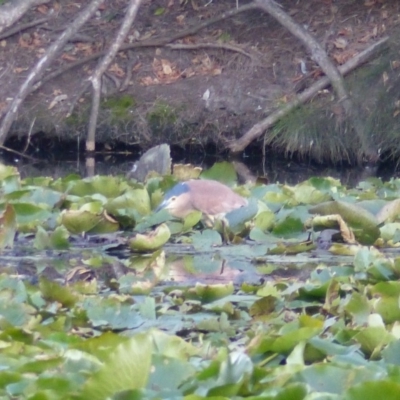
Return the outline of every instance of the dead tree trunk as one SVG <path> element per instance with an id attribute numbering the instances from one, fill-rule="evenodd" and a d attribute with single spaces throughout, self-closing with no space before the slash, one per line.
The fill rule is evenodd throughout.
<path id="1" fill-rule="evenodd" d="M 109 50 L 97 67 L 90 79 L 92 81 L 93 91 L 93 96 L 92 105 L 89 123 L 88 134 L 86 144 L 86 151 L 95 151 L 95 134 L 98 116 L 98 112 L 100 103 L 101 87 L 101 80 L 102 76 L 107 69 L 118 52 L 123 43 L 136 16 L 141 0 L 130 0 L 123 22 L 115 39 L 112 43 Z"/>

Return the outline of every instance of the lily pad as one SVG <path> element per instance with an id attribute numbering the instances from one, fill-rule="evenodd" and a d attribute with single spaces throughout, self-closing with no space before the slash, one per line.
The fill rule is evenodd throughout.
<path id="1" fill-rule="evenodd" d="M 193 166 L 194 165 L 188 164 L 174 164 L 173 169 L 173 176 L 179 181 L 186 181 L 192 179 L 198 179 L 202 171 L 202 168 Z"/>
<path id="2" fill-rule="evenodd" d="M 366 210 L 354 204 L 338 201 L 332 201 L 317 205 L 310 209 L 310 213 L 325 215 L 330 215 L 339 214 L 350 227 L 354 233 L 355 236 L 358 241 L 363 244 L 373 244 L 379 236 L 380 232 L 378 226 L 378 221 L 375 216 Z"/>
<path id="3" fill-rule="evenodd" d="M 214 164 L 211 168 L 207 170 L 202 172 L 200 176 L 203 179 L 207 179 L 219 181 L 224 183 L 228 185 L 233 185 L 237 180 L 237 175 L 234 167 L 231 163 L 227 162 L 219 162 Z"/>
<path id="4" fill-rule="evenodd" d="M 94 228 L 101 220 L 102 216 L 98 214 L 94 214 L 88 211 L 74 210 L 65 210 L 61 215 L 61 219 L 62 223 L 68 230 L 70 232 L 74 234 L 79 234 L 87 232 Z"/>
<path id="5" fill-rule="evenodd" d="M 0 215 L 0 249 L 4 249 L 8 247 L 12 248 L 13 246 L 17 226 L 16 219 L 16 215 L 13 207 L 11 204 L 7 204 L 5 209 Z"/>
<path id="6" fill-rule="evenodd" d="M 156 250 L 163 246 L 169 239 L 171 235 L 169 228 L 166 224 L 162 224 L 153 231 L 147 234 L 138 234 L 133 238 L 129 239 L 129 246 L 133 251 L 142 252 L 151 252 Z"/>

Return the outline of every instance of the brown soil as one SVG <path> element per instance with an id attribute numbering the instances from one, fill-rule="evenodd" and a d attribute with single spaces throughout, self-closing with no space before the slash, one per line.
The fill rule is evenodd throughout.
<path id="1" fill-rule="evenodd" d="M 321 71 L 300 42 L 270 16 L 259 11 L 248 11 L 211 25 L 171 44 L 190 46 L 208 44 L 196 49 L 176 49 L 166 46 L 151 46 L 151 40 L 172 37 L 176 34 L 211 19 L 236 6 L 234 0 L 144 0 L 129 37 L 129 43 L 150 43 L 144 47 L 139 47 L 119 53 L 105 78 L 103 100 L 96 139 L 99 146 L 114 146 L 115 142 L 146 147 L 162 142 L 182 145 L 214 143 L 222 149 L 227 142 L 242 135 L 257 122 L 319 78 Z M 282 7 L 299 23 L 316 37 L 336 64 L 342 64 L 386 34 L 394 36 L 400 19 L 400 5 L 399 1 L 371 0 L 351 2 L 347 0 L 308 0 L 304 2 L 281 0 Z M 57 141 L 84 138 L 87 126 L 87 117 L 90 104 L 90 89 L 82 96 L 81 88 L 98 60 L 93 60 L 58 76 L 27 98 L 11 133 L 21 137 L 25 144 L 27 134 L 31 129 L 30 142 L 36 136 L 49 135 Z M 81 0 L 60 2 L 54 1 L 31 10 L 18 24 L 21 25 L 47 15 L 53 8 L 57 17 L 52 17 L 45 23 L 18 33 L 0 41 L 0 113 L 4 113 L 8 103 L 43 52 L 62 30 L 88 2 Z M 120 25 L 126 4 L 125 0 L 109 0 L 66 47 L 48 73 L 98 52 L 107 49 Z M 118 88 L 131 72 L 128 88 L 121 92 Z M 72 116 L 66 119 L 73 105 L 74 109 Z M 250 2 L 239 0 L 239 7 Z"/>

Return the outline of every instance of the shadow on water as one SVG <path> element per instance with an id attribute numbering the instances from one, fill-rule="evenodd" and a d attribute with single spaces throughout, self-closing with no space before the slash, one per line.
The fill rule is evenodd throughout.
<path id="1" fill-rule="evenodd" d="M 197 284 L 209 285 L 230 283 L 239 288 L 244 284 L 258 286 L 267 281 L 294 280 L 306 281 L 314 271 L 321 267 L 325 268 L 351 265 L 352 257 L 333 255 L 325 251 L 314 251 L 293 255 L 276 255 L 268 254 L 268 246 L 263 243 L 250 242 L 233 246 L 219 246 L 200 251 L 189 245 L 166 245 L 163 251 L 144 255 L 132 253 L 124 246 L 120 247 L 120 241 L 109 241 L 106 234 L 90 237 L 72 236 L 71 247 L 66 251 L 55 250 L 37 251 L 32 246 L 32 235 L 19 235 L 12 250 L 5 250 L 0 255 L 1 272 L 24 280 L 36 285 L 43 278 L 63 284 L 74 284 L 78 282 L 85 284 L 96 282 L 102 287 L 132 294 L 156 287 L 193 287 Z"/>
<path id="2" fill-rule="evenodd" d="M 331 166 L 318 164 L 311 162 L 302 162 L 295 159 L 287 159 L 272 153 L 266 154 L 265 159 L 254 152 L 250 154 L 243 154 L 237 158 L 228 160 L 233 162 L 238 174 L 240 183 L 262 176 L 268 183 L 285 183 L 293 185 L 312 177 L 318 176 L 325 177 L 329 176 L 338 179 L 346 186 L 356 186 L 359 182 L 371 177 L 377 177 L 387 180 L 400 174 L 393 165 L 386 165 L 375 167 L 365 167 Z M 41 176 L 50 176 L 56 178 L 63 177 L 73 173 L 85 177 L 95 175 L 124 175 L 129 172 L 134 164 L 144 152 L 139 151 L 135 153 L 97 153 L 94 158 L 86 158 L 82 155 L 78 155 L 72 152 L 44 154 L 36 155 L 41 158 L 33 160 L 7 152 L 0 153 L 0 162 L 17 167 L 22 178 Z M 171 153 L 173 164 L 185 164 L 189 163 L 206 169 L 212 166 L 215 162 L 223 161 L 228 158 L 214 153 L 216 152 L 187 152 L 179 148 L 172 148 Z"/>

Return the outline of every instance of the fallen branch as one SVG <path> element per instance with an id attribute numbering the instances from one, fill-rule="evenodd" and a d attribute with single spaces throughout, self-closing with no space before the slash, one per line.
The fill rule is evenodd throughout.
<path id="1" fill-rule="evenodd" d="M 366 137 L 364 133 L 363 125 L 354 109 L 351 98 L 346 89 L 343 77 L 332 62 L 319 42 L 305 29 L 301 25 L 297 23 L 273 0 L 256 0 L 262 10 L 268 13 L 278 21 L 305 45 L 311 53 L 312 57 L 318 64 L 326 75 L 330 80 L 332 86 L 338 97 L 338 101 L 342 106 L 348 118 L 351 122 L 361 147 L 362 151 L 369 152 L 371 147 L 366 142 Z"/>
<path id="2" fill-rule="evenodd" d="M 254 62 L 255 57 L 238 46 L 231 45 L 218 43 L 199 43 L 195 44 L 168 44 L 165 46 L 173 50 L 194 50 L 206 48 L 217 49 L 221 49 L 239 53 L 249 58 Z"/>
<path id="3" fill-rule="evenodd" d="M 327 87 L 331 83 L 329 77 L 324 77 L 300 94 L 296 96 L 293 100 L 261 121 L 256 124 L 238 139 L 227 143 L 228 149 L 233 153 L 237 153 L 241 152 L 254 140 L 261 136 L 265 131 L 279 120 L 290 112 L 296 107 L 312 98 L 317 92 Z M 345 75 L 352 71 L 359 66 L 364 63 L 379 50 L 380 50 L 386 45 L 389 38 L 385 37 L 380 40 L 363 51 L 338 68 L 341 74 Z"/>
<path id="4" fill-rule="evenodd" d="M 10 148 L 2 145 L 0 145 L 0 149 L 2 149 L 8 152 L 10 152 L 19 156 L 23 158 L 30 159 L 28 160 L 35 161 L 39 161 L 39 160 L 33 157 Z"/>
<path id="5" fill-rule="evenodd" d="M 0 144 L 1 146 L 4 142 L 21 105 L 32 89 L 34 82 L 41 78 L 47 68 L 55 58 L 60 50 L 64 47 L 68 40 L 94 13 L 105 0 L 92 0 L 87 8 L 83 10 L 71 24 L 47 50 L 29 74 L 11 103 L 0 125 Z"/>
<path id="6" fill-rule="evenodd" d="M 92 83 L 93 89 L 92 107 L 89 121 L 88 134 L 86 142 L 86 150 L 90 152 L 95 151 L 95 136 L 101 92 L 101 80 L 102 76 L 108 68 L 111 63 L 120 49 L 129 31 L 136 16 L 141 0 L 130 0 L 127 10 L 125 12 L 125 16 L 121 26 L 107 53 L 103 59 L 99 64 L 90 79 Z"/>
<path id="7" fill-rule="evenodd" d="M 50 20 L 54 14 L 52 10 L 47 17 L 42 18 L 23 24 L 19 25 L 8 30 L 1 34 L 0 35 L 0 40 L 2 40 L 9 37 L 14 35 L 15 34 L 31 28 L 41 24 Z"/>

